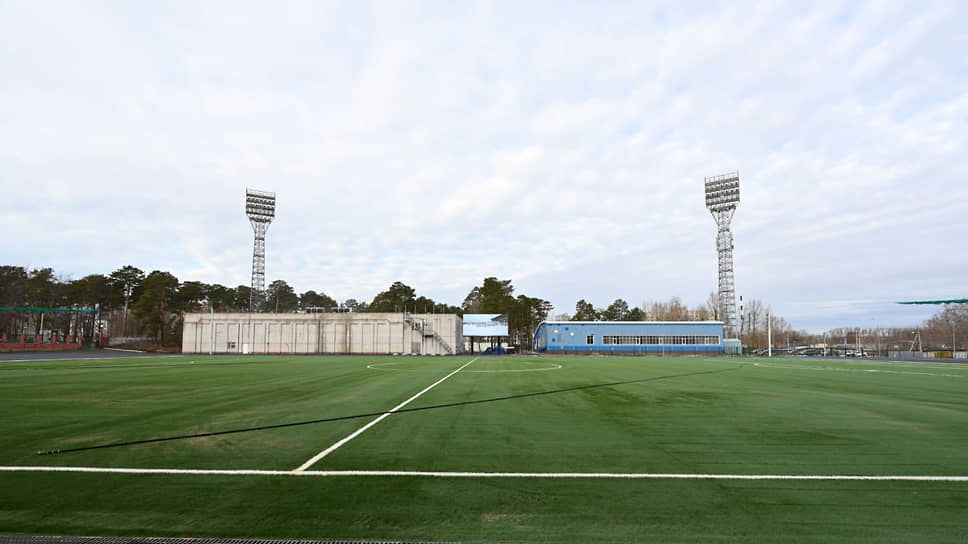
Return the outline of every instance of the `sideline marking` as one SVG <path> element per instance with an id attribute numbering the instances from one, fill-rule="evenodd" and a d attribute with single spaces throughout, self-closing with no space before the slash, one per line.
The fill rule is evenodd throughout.
<path id="1" fill-rule="evenodd" d="M 831 367 L 788 365 L 772 363 L 766 363 L 754 362 L 752 366 L 763 368 L 793 369 L 798 370 L 828 371 L 839 372 L 857 372 L 880 373 L 910 375 L 921 375 L 962 378 L 962 375 L 954 374 L 942 374 L 926 372 L 904 371 L 884 369 L 846 368 Z"/>
<path id="2" fill-rule="evenodd" d="M 115 361 L 133 359 L 156 358 L 162 358 L 183 357 L 186 355 L 180 354 L 171 354 L 169 355 L 156 355 L 134 356 L 110 357 L 80 357 L 58 358 L 44 358 L 22 359 L 0 359 L 0 363 L 17 362 L 64 362 L 89 360 L 110 361 Z"/>
<path id="3" fill-rule="evenodd" d="M 453 375 L 459 372 L 472 363 L 480 358 L 476 357 L 445 376 L 377 418 L 316 455 L 294 470 L 294 472 L 302 472 L 323 458 L 350 441 L 360 434 L 419 397 L 423 394 L 441 383 Z"/>
<path id="4" fill-rule="evenodd" d="M 531 478 L 554 479 L 693 479 L 732 480 L 802 480 L 865 481 L 920 481 L 943 482 L 968 482 L 968 476 L 867 475 L 828 475 L 710 474 L 646 473 L 520 473 L 498 472 L 458 472 L 347 470 L 341 471 L 260 470 L 115 468 L 52 466 L 0 466 L 0 472 L 48 472 L 195 475 L 254 476 L 306 476 L 329 477 L 420 477 L 443 478 Z"/>
<path id="5" fill-rule="evenodd" d="M 135 370 L 165 368 L 169 368 L 192 365 L 196 363 L 195 361 L 166 363 L 162 362 L 145 364 L 141 363 L 137 364 L 117 364 L 106 362 L 102 365 L 82 365 L 60 366 L 12 366 L 6 369 L 0 365 L 0 370 L 5 371 L 30 371 L 28 372 L 40 371 L 45 372 L 58 370 L 67 371 L 73 371 L 82 370 L 86 371 L 97 370 Z M 133 359 L 137 357 L 129 357 L 127 358 L 111 359 L 118 360 Z"/>

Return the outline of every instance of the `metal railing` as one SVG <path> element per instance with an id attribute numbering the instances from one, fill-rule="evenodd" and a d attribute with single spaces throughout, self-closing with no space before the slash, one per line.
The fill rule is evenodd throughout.
<path id="1" fill-rule="evenodd" d="M 420 332 L 423 337 L 432 338 L 449 354 L 453 354 L 454 352 L 450 345 L 434 330 L 433 323 L 425 320 L 416 318 L 409 312 L 404 312 L 404 321 L 415 331 Z"/>

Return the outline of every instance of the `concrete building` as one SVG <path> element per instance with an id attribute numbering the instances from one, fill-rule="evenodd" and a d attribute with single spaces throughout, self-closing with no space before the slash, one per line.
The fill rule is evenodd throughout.
<path id="1" fill-rule="evenodd" d="M 592 353 L 677 354 L 715 354 L 739 352 L 738 340 L 723 340 L 723 321 L 667 322 L 607 322 L 555 321 L 541 323 L 535 333 L 535 348 L 540 352 Z"/>
<path id="2" fill-rule="evenodd" d="M 459 316 L 452 314 L 370 313 L 271 314 L 266 313 L 193 313 L 184 316 L 182 353 L 295 354 L 405 354 L 446 355 L 453 354 L 462 344 L 462 322 Z"/>

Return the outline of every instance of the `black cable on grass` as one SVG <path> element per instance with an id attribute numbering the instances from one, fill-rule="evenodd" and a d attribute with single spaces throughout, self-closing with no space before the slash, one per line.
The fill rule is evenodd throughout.
<path id="1" fill-rule="evenodd" d="M 746 365 L 740 365 L 729 368 L 660 376 L 623 381 L 577 386 L 559 389 L 484 399 L 465 401 L 412 408 L 406 408 L 395 411 L 384 411 L 310 420 L 237 429 L 148 439 L 124 442 L 55 450 L 37 451 L 36 455 L 49 455 L 161 442 L 241 433 L 300 426 L 379 416 L 387 414 L 397 414 L 468 405 L 479 404 L 533 397 L 598 388 L 649 382 L 673 378 L 722 373 L 737 370 Z"/>

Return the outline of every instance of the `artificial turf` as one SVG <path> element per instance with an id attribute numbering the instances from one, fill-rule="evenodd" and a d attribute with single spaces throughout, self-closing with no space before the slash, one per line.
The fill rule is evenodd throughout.
<path id="1" fill-rule="evenodd" d="M 864 361 L 716 358 L 484 357 L 408 404 L 410 411 L 389 416 L 309 469 L 487 472 L 968 476 L 968 366 Z M 886 542 L 963 541 L 968 538 L 968 482 L 918 481 L 488 479 L 404 476 L 265 476 L 0 472 L 0 533 L 375 539 L 544 542 L 694 541 L 827 542 L 834 540 Z M 248 432 L 42 456 L 35 452 L 343 417 L 389 410 L 473 358 L 461 357 L 191 357 L 0 363 L 0 466 L 66 466 L 148 468 L 291 470 L 368 422 L 375 416 Z"/>

